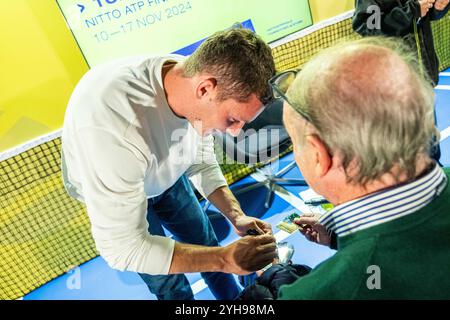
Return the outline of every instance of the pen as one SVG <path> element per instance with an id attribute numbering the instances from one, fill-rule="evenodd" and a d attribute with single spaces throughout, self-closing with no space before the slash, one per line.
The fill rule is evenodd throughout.
<path id="1" fill-rule="evenodd" d="M 259 233 L 254 229 L 251 229 L 247 230 L 247 235 L 259 235 Z"/>
<path id="2" fill-rule="evenodd" d="M 329 201 L 323 198 L 318 198 L 314 199 L 311 199 L 303 202 L 307 205 L 311 205 L 315 206 L 318 205 L 325 204 L 329 203 Z"/>

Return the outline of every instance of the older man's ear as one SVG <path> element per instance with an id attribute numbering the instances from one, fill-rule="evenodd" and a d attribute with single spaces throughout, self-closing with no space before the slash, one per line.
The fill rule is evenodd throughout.
<path id="1" fill-rule="evenodd" d="M 312 153 L 310 156 L 313 163 L 315 175 L 316 177 L 320 178 L 326 175 L 330 170 L 333 164 L 332 161 L 332 155 L 330 155 L 326 146 L 317 134 L 313 134 L 306 136 L 306 142 L 309 146 Z"/>

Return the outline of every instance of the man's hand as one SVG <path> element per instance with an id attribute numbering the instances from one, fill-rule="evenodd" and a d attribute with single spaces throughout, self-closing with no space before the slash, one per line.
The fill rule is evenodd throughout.
<path id="1" fill-rule="evenodd" d="M 428 13 L 431 8 L 435 5 L 436 0 L 424 0 L 419 0 L 419 2 L 421 9 L 421 17 L 425 17 Z M 439 0 L 437 0 L 437 1 L 441 1 Z"/>
<path id="2" fill-rule="evenodd" d="M 225 272 L 240 275 L 246 275 L 261 269 L 274 261 L 277 256 L 276 240 L 272 235 L 266 234 L 265 235 L 253 236 L 246 236 L 231 244 L 223 248 L 225 261 Z"/>
<path id="3" fill-rule="evenodd" d="M 260 234 L 272 234 L 272 230 L 270 224 L 264 222 L 256 218 L 247 216 L 244 214 L 237 200 L 228 187 L 221 187 L 214 191 L 208 198 L 209 201 L 215 205 L 232 224 L 237 234 L 242 237 L 246 235 L 248 230 L 252 229 L 256 230 Z"/>
<path id="4" fill-rule="evenodd" d="M 294 220 L 294 223 L 298 225 L 301 233 L 310 241 L 326 246 L 330 246 L 331 239 L 325 227 L 318 222 L 318 216 L 311 214 L 305 214 L 300 217 Z"/>
<path id="5" fill-rule="evenodd" d="M 241 216 L 236 217 L 233 223 L 235 230 L 238 235 L 242 237 L 247 235 L 247 230 L 253 229 L 257 231 L 259 235 L 266 234 L 272 234 L 272 230 L 271 225 L 267 223 L 256 218 L 244 215 L 239 215 Z"/>
<path id="6" fill-rule="evenodd" d="M 434 4 L 434 8 L 439 11 L 441 11 L 445 10 L 448 5 L 450 2 L 450 0 L 436 0 Z"/>

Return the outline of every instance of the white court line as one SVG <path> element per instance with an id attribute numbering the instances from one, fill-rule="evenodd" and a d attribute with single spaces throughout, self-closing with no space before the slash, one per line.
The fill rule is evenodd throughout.
<path id="1" fill-rule="evenodd" d="M 440 73 L 440 76 L 443 76 L 450 77 L 450 72 L 444 72 Z"/>
<path id="2" fill-rule="evenodd" d="M 439 85 L 435 87 L 435 89 L 440 90 L 450 90 L 450 85 Z"/>
<path id="3" fill-rule="evenodd" d="M 281 230 L 280 231 L 274 234 L 274 236 L 276 240 L 277 243 L 280 242 L 284 241 L 286 239 L 290 236 L 291 236 L 291 234 L 285 231 Z"/>
<path id="4" fill-rule="evenodd" d="M 441 135 L 440 142 L 442 142 L 450 136 L 450 127 L 447 128 L 442 131 L 441 130 Z"/>
<path id="5" fill-rule="evenodd" d="M 191 287 L 194 295 L 194 296 L 198 293 L 202 291 L 207 288 L 207 285 L 203 279 L 196 281 Z"/>

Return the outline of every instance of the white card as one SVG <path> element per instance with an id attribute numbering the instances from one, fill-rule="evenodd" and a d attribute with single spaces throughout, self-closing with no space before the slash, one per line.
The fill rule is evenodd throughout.
<path id="1" fill-rule="evenodd" d="M 309 201 L 313 199 L 325 199 L 325 198 L 314 191 L 314 190 L 310 188 L 304 191 L 299 193 L 299 194 L 303 201 Z"/>

